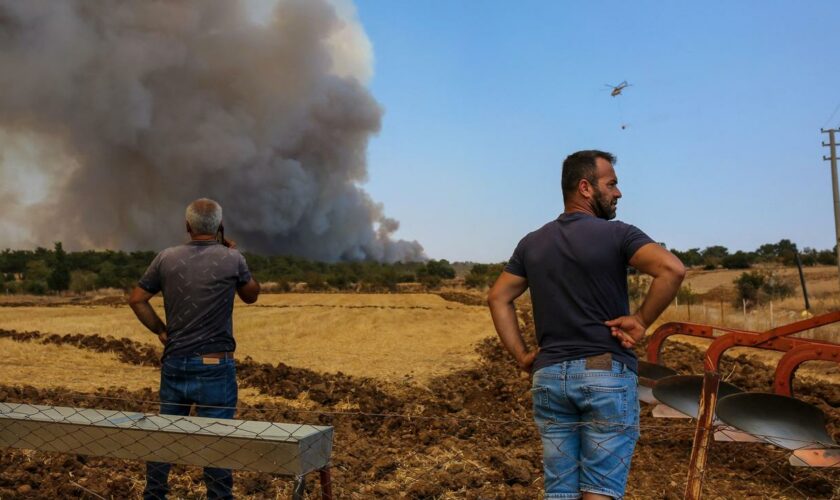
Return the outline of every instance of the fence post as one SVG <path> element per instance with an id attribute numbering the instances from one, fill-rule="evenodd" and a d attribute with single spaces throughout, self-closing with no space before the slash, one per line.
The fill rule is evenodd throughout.
<path id="1" fill-rule="evenodd" d="M 331 478 L 331 471 L 329 466 L 319 469 L 320 482 L 322 494 L 322 500 L 333 500 Z"/>
<path id="2" fill-rule="evenodd" d="M 748 328 L 748 321 L 746 307 L 746 299 L 742 299 L 743 315 L 743 326 L 745 329 Z"/>
<path id="3" fill-rule="evenodd" d="M 305 474 L 298 475 L 300 476 L 295 476 L 292 496 L 292 500 L 303 500 L 305 491 Z"/>
<path id="4" fill-rule="evenodd" d="M 716 402 L 720 378 L 717 372 L 705 371 L 702 391 L 699 406 L 698 419 L 692 449 L 687 482 L 684 498 L 688 500 L 697 500 L 701 499 L 703 481 L 707 459 L 713 433 L 713 426 Z"/>

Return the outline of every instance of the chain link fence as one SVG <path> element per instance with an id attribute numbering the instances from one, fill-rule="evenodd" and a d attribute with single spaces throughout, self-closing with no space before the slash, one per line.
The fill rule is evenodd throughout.
<path id="1" fill-rule="evenodd" d="M 146 461 L 175 462 L 169 481 L 173 498 L 203 498 L 217 486 L 218 469 L 232 469 L 233 495 L 238 498 L 498 498 L 539 498 L 542 490 L 542 451 L 536 426 L 530 419 L 493 419 L 351 412 L 302 411 L 289 408 L 245 405 L 236 409 L 240 421 L 154 415 L 146 412 L 156 402 L 76 394 L 75 402 L 87 401 L 114 408 L 136 407 L 139 411 L 100 408 L 62 407 L 14 402 L 0 404 L 0 464 L 0 498 L 39 497 L 127 498 L 140 496 L 146 484 Z M 840 469 L 794 467 L 789 463 L 790 452 L 767 443 L 768 436 L 761 442 L 714 442 L 703 483 L 703 497 L 828 498 L 840 496 Z M 692 419 L 656 419 L 650 416 L 650 407 L 644 407 L 640 428 L 626 430 L 641 434 L 633 456 L 627 498 L 681 498 L 684 490 L 695 423 Z M 609 454 L 611 447 L 597 441 L 582 447 L 594 453 Z M 593 421 L 572 426 L 601 425 Z M 564 442 L 551 443 L 562 449 Z M 210 475 L 201 469 L 211 467 Z"/>
<path id="2" fill-rule="evenodd" d="M 4 413 L 19 413 L 15 425 L 0 417 L 0 498 L 140 498 L 146 485 L 146 460 L 174 462 L 168 481 L 171 498 L 207 498 L 203 467 L 231 468 L 235 498 L 318 498 L 331 491 L 333 498 L 540 499 L 543 488 L 542 445 L 531 411 L 530 381 L 520 375 L 493 338 L 478 348 L 481 361 L 475 366 L 421 385 L 385 385 L 378 381 L 255 362 L 246 358 L 237 360 L 237 376 L 242 395 L 233 421 L 201 423 L 198 417 L 159 417 L 158 394 L 153 389 L 131 390 L 119 387 L 93 389 L 35 388 L 26 383 L 55 387 L 61 384 L 46 378 L 51 370 L 86 377 L 72 358 L 43 359 L 44 380 L 22 380 L 0 387 Z M 764 442 L 714 442 L 710 451 L 703 483 L 704 498 L 840 498 L 840 469 L 795 467 L 789 463 L 790 452 Z M 627 498 L 683 498 L 696 421 L 654 418 L 651 405 L 642 405 L 638 442 L 633 455 L 627 489 Z M 108 352 L 126 365 L 159 367 L 159 352 L 146 344 L 92 335 L 61 335 L 0 330 L 0 338 L 22 343 L 70 346 L 81 352 Z M 828 432 L 836 442 L 840 435 L 840 394 L 837 384 L 801 383 L 797 392 L 828 416 Z M 772 370 L 740 358 L 725 360 L 721 368 L 731 382 L 751 391 L 760 391 L 772 381 Z M 55 421 L 60 431 L 35 439 L 37 434 L 22 425 L 56 414 L 54 409 L 26 413 L 21 406 L 74 408 L 61 418 L 82 419 L 75 428 Z M 295 452 L 279 459 L 270 436 L 286 438 L 321 433 L 326 427 L 332 430 L 331 448 L 311 448 L 297 441 Z M 702 371 L 702 356 L 692 348 L 676 343 L 666 346 L 665 360 L 683 374 Z M 96 423 L 116 429 L 118 436 L 101 437 L 93 431 Z M 131 457 L 100 453 L 109 447 L 123 453 L 132 452 Z M 319 469 L 324 462 L 331 473 L 321 483 Z M 589 443 L 588 449 L 606 451 L 602 443 Z M 114 373 L 114 385 L 121 385 L 120 373 Z M 0 362 L 0 369 L 15 369 Z"/>

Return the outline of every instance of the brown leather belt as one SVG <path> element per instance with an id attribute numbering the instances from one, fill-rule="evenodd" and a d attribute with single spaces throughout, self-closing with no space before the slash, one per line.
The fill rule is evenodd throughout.
<path id="1" fill-rule="evenodd" d="M 214 352 L 212 353 L 205 353 L 199 356 L 203 358 L 226 359 L 234 359 L 234 352 Z"/>

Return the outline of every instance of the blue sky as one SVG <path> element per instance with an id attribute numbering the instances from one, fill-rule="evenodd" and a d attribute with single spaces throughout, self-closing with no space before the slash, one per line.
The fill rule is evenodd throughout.
<path id="1" fill-rule="evenodd" d="M 402 226 L 397 236 L 421 241 L 430 257 L 485 262 L 506 260 L 520 237 L 562 213 L 559 170 L 564 157 L 575 150 L 599 148 L 618 155 L 617 172 L 624 197 L 619 204 L 618 218 L 640 227 L 655 239 L 678 249 L 722 244 L 733 250 L 752 250 L 761 244 L 789 237 L 801 247 L 831 248 L 835 241 L 829 163 L 824 161 L 820 127 L 840 126 L 840 112 L 827 121 L 840 102 L 840 71 L 836 40 L 837 2 L 590 2 L 414 1 L 357 0 L 358 17 L 372 43 L 375 60 L 371 91 L 385 109 L 382 131 L 369 145 L 369 182 L 364 186 Z M 611 98 L 604 84 L 631 83 L 622 96 Z"/>

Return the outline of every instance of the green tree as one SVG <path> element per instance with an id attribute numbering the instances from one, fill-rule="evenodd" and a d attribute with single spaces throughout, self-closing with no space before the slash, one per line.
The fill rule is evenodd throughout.
<path id="1" fill-rule="evenodd" d="M 30 260 L 26 265 L 26 271 L 24 275 L 24 282 L 23 286 L 25 291 L 32 294 L 41 295 L 46 293 L 48 289 L 47 285 L 47 281 L 50 275 L 50 270 L 45 261 L 39 259 L 37 260 Z"/>
<path id="2" fill-rule="evenodd" d="M 60 292 L 68 289 L 70 282 L 70 272 L 68 268 L 66 252 L 63 249 L 61 242 L 56 242 L 55 245 L 52 270 L 47 279 L 47 284 L 51 290 Z"/>
<path id="3" fill-rule="evenodd" d="M 745 269 L 750 268 L 754 259 L 752 254 L 738 250 L 735 254 L 728 255 L 721 260 L 721 265 L 727 269 Z"/>
<path id="4" fill-rule="evenodd" d="M 688 267 L 698 266 L 703 264 L 703 256 L 702 256 L 699 248 L 692 248 L 686 251 L 672 250 L 672 253 L 681 260 L 684 265 Z"/>
<path id="5" fill-rule="evenodd" d="M 96 273 L 84 270 L 75 270 L 70 272 L 69 291 L 76 293 L 82 293 L 96 289 L 97 279 Z"/>
<path id="6" fill-rule="evenodd" d="M 714 269 L 719 266 L 724 258 L 730 254 L 726 247 L 718 245 L 706 247 L 701 253 L 703 260 L 704 269 Z"/>
<path id="7" fill-rule="evenodd" d="M 96 288 L 115 288 L 120 286 L 119 279 L 117 275 L 115 264 L 109 261 L 105 261 L 100 264 L 96 284 Z"/>

